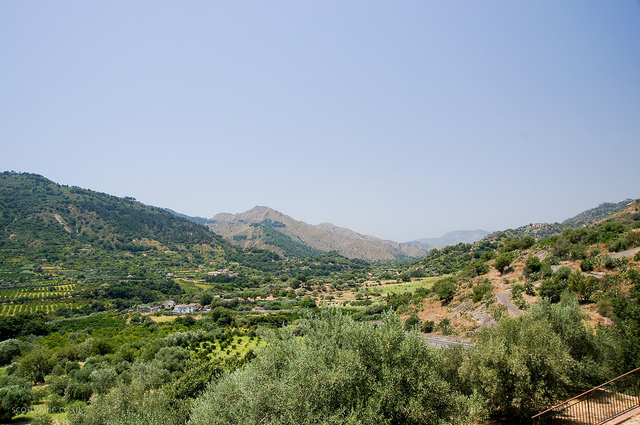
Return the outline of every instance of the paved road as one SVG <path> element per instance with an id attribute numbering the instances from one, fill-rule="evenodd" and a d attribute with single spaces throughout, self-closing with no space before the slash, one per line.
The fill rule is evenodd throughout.
<path id="1" fill-rule="evenodd" d="M 419 336 L 421 337 L 430 345 L 441 348 L 449 348 L 456 345 L 462 345 L 464 349 L 469 349 L 474 347 L 476 343 L 471 340 L 466 339 L 434 334 L 422 333 L 420 331 Z M 376 325 L 382 325 L 382 321 L 380 320 L 367 322 Z"/>
<path id="2" fill-rule="evenodd" d="M 609 256 L 612 258 L 619 258 L 626 257 L 628 258 L 634 256 L 639 250 L 640 252 L 640 247 L 636 247 L 638 248 L 633 248 L 625 251 L 617 252 L 619 253 L 614 253 Z"/>
<path id="3" fill-rule="evenodd" d="M 470 349 L 474 347 L 475 343 L 471 340 L 446 336 L 440 335 L 435 335 L 423 333 L 418 334 L 427 341 L 428 344 L 436 347 L 445 348 L 449 348 L 456 345 L 462 345 L 466 349 Z"/>
<path id="4" fill-rule="evenodd" d="M 510 299 L 511 290 L 501 293 L 497 293 L 496 296 L 499 303 L 505 305 L 510 315 L 514 317 L 518 317 L 522 315 L 523 311 L 519 309 L 514 305 Z"/>

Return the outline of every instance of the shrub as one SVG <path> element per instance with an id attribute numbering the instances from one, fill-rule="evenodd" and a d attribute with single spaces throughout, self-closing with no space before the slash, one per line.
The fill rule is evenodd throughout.
<path id="1" fill-rule="evenodd" d="M 593 271 L 595 267 L 595 263 L 593 259 L 591 258 L 585 258 L 580 264 L 580 269 L 584 272 L 589 272 Z"/>
<path id="2" fill-rule="evenodd" d="M 50 416 L 46 414 L 36 414 L 34 418 L 30 423 L 30 424 L 35 425 L 53 425 L 54 423 L 53 418 Z"/>
<path id="3" fill-rule="evenodd" d="M 561 294 L 568 289 L 568 282 L 564 279 L 559 279 L 553 278 L 551 279 L 547 279 L 541 284 L 538 292 L 540 296 L 544 298 L 548 298 L 552 303 L 556 303 L 560 301 Z"/>
<path id="4" fill-rule="evenodd" d="M 625 250 L 629 248 L 629 241 L 624 237 L 620 237 L 609 244 L 608 249 L 613 252 L 619 252 Z"/>
<path id="5" fill-rule="evenodd" d="M 514 254 L 511 252 L 504 252 L 499 255 L 496 259 L 494 263 L 494 268 L 500 272 L 500 275 L 504 273 L 505 269 L 509 268 L 514 259 Z"/>
<path id="6" fill-rule="evenodd" d="M 8 420 L 13 416 L 17 409 L 27 410 L 33 401 L 33 397 L 31 389 L 24 383 L 13 382 L 0 387 L 0 420 Z"/>
<path id="7" fill-rule="evenodd" d="M 10 339 L 0 342 L 0 366 L 7 365 L 11 363 L 23 353 L 33 348 L 33 344 L 21 340 L 15 339 Z"/>
<path id="8" fill-rule="evenodd" d="M 546 320 L 528 314 L 516 319 L 503 317 L 496 328 L 486 328 L 480 332 L 477 346 L 469 352 L 469 360 L 462 365 L 460 372 L 463 379 L 468 382 L 487 399 L 492 410 L 495 414 L 514 418 L 527 416 L 567 394 L 567 388 L 570 382 L 568 375 L 571 365 L 571 358 L 562 340 L 554 333 Z"/>
<path id="9" fill-rule="evenodd" d="M 416 327 L 420 327 L 422 323 L 419 317 L 414 313 L 405 321 L 405 329 L 409 331 L 410 330 L 414 329 Z"/>
<path id="10" fill-rule="evenodd" d="M 441 300 L 448 302 L 452 300 L 455 294 L 456 289 L 456 285 L 455 281 L 451 278 L 446 278 L 438 281 L 434 284 L 433 288 L 434 292 L 438 295 Z"/>
<path id="11" fill-rule="evenodd" d="M 536 294 L 535 288 L 532 282 L 528 281 L 524 283 L 525 290 L 525 294 L 531 296 L 535 296 Z"/>
<path id="12" fill-rule="evenodd" d="M 604 256 L 602 259 L 602 264 L 605 268 L 610 270 L 614 269 L 616 265 L 615 264 L 614 259 L 609 256 Z"/>
<path id="13" fill-rule="evenodd" d="M 539 272 L 542 266 L 542 264 L 539 258 L 535 255 L 530 255 L 525 262 L 525 267 L 524 271 L 525 275 L 531 275 L 531 274 Z"/>
<path id="14" fill-rule="evenodd" d="M 421 332 L 426 333 L 432 333 L 435 326 L 435 322 L 430 320 L 425 320 L 422 325 L 420 329 Z"/>
<path id="15" fill-rule="evenodd" d="M 477 284 L 473 289 L 473 302 L 476 303 L 482 300 L 482 299 L 487 292 L 491 290 L 493 286 L 489 280 L 483 280 L 482 282 Z"/>
<path id="16" fill-rule="evenodd" d="M 558 279 L 567 280 L 572 273 L 573 272 L 571 268 L 567 266 L 561 266 L 555 273 L 553 278 Z"/>
<path id="17" fill-rule="evenodd" d="M 57 394 L 52 394 L 46 404 L 47 408 L 50 413 L 62 413 L 66 405 L 66 401 L 65 398 Z"/>
<path id="18" fill-rule="evenodd" d="M 515 284 L 517 285 L 513 285 L 511 295 L 513 297 L 520 297 L 525 290 L 525 286 L 521 284 Z"/>
<path id="19" fill-rule="evenodd" d="M 450 321 L 448 318 L 444 318 L 438 325 L 438 328 L 441 330 L 442 334 L 446 336 L 451 335 L 456 331 L 450 323 Z"/>

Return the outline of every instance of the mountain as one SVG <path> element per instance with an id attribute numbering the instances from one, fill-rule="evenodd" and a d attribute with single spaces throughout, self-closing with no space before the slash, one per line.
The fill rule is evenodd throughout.
<path id="1" fill-rule="evenodd" d="M 3 172 L 0 176 L 0 248 L 17 252 L 46 254 L 52 260 L 81 252 L 100 252 L 110 257 L 118 253 L 162 249 L 166 251 L 183 252 L 188 257 L 196 246 L 201 251 L 206 244 L 208 251 L 229 250 L 228 243 L 205 227 L 174 215 L 165 210 L 145 205 L 129 197 L 121 198 L 76 187 L 61 186 L 37 174 Z"/>
<path id="2" fill-rule="evenodd" d="M 625 217 L 632 221 L 631 217 L 638 212 L 639 199 L 635 201 L 629 198 L 620 202 L 614 203 L 603 203 L 593 208 L 589 209 L 563 221 L 562 223 L 538 223 L 530 224 L 513 229 L 509 229 L 502 231 L 493 233 L 487 237 L 491 239 L 500 235 L 519 238 L 530 236 L 538 240 L 561 234 L 564 229 L 569 228 L 577 228 L 586 227 L 596 223 L 612 219 L 623 221 Z"/>
<path id="3" fill-rule="evenodd" d="M 179 270 L 191 270 L 187 274 L 204 279 L 208 272 L 231 267 L 245 279 L 266 272 L 281 271 L 300 267 L 274 252 L 255 248 L 245 249 L 229 242 L 203 225 L 164 209 L 145 205 L 129 197 L 122 198 L 81 188 L 59 185 L 37 174 L 6 172 L 0 174 L 0 281 L 20 272 L 14 265 L 37 261 L 53 264 L 66 270 L 84 274 L 85 270 L 100 270 L 101 277 L 108 275 L 114 278 L 134 277 L 156 279 Z M 313 270 L 316 265 L 331 264 L 334 272 L 362 266 L 362 263 L 332 254 L 314 258 L 311 264 L 302 264 L 308 270 Z M 323 252 L 303 247 L 307 256 Z"/>
<path id="4" fill-rule="evenodd" d="M 37 174 L 5 172 L 0 175 L 0 291 L 0 317 L 5 311 L 65 310 L 65 315 L 88 314 L 102 311 L 106 308 L 126 309 L 136 305 L 173 299 L 193 303 L 205 290 L 220 295 L 238 290 L 255 289 L 278 278 L 283 282 L 295 277 L 304 282 L 307 276 L 329 276 L 345 273 L 360 273 L 369 266 L 365 261 L 347 258 L 334 253 L 298 258 L 283 258 L 277 252 L 233 245 L 206 227 L 164 209 L 145 205 L 129 197 L 122 198 L 81 188 L 59 185 Z"/>
<path id="5" fill-rule="evenodd" d="M 357 258 L 372 261 L 386 261 L 407 258 L 417 258 L 428 254 L 422 246 L 394 242 L 360 234 L 351 230 L 328 223 L 323 223 L 315 226 L 294 219 L 282 213 L 265 206 L 256 206 L 250 210 L 239 214 L 220 213 L 205 223 L 212 231 L 243 247 L 254 247 L 271 249 L 287 256 L 307 255 L 334 251 L 348 258 Z"/>
<path id="6" fill-rule="evenodd" d="M 449 232 L 442 236 L 437 238 L 425 238 L 410 242 L 408 243 L 415 243 L 420 245 L 427 249 L 436 248 L 441 248 L 446 246 L 455 245 L 459 243 L 472 243 L 480 240 L 489 235 L 489 232 L 479 229 L 477 230 L 462 230 Z"/>

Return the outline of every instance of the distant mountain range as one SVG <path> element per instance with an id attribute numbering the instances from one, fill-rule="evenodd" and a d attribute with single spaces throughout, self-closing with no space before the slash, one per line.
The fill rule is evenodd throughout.
<path id="1" fill-rule="evenodd" d="M 559 223 L 537 223 L 488 235 L 485 230 L 452 231 L 439 238 L 425 238 L 406 243 L 400 243 L 362 234 L 330 223 L 312 225 L 299 221 L 266 206 L 257 207 L 240 214 L 219 213 L 210 219 L 188 216 L 170 210 L 144 205 L 131 198 L 120 198 L 75 187 L 61 186 L 35 174 L 5 172 L 0 175 L 0 248 L 47 253 L 49 258 L 59 257 L 63 253 L 89 249 L 95 252 L 99 250 L 111 256 L 119 252 L 126 254 L 152 248 L 164 252 L 181 252 L 186 262 L 199 257 L 205 252 L 224 252 L 224 257 L 237 258 L 243 254 L 238 248 L 265 248 L 290 258 L 302 258 L 335 251 L 346 258 L 373 261 L 390 261 L 427 256 L 430 249 L 461 243 L 470 243 L 496 235 L 517 237 L 532 236 L 539 239 L 561 233 L 567 227 L 581 227 L 609 219 L 632 222 L 639 216 L 640 202 L 629 199 L 616 203 L 605 203 Z"/>
<path id="2" fill-rule="evenodd" d="M 327 222 L 316 225 L 311 225 L 293 218 L 266 206 L 257 206 L 249 210 L 239 214 L 220 213 L 209 219 L 198 217 L 190 217 L 168 209 L 168 211 L 179 216 L 207 226 L 214 232 L 223 236 L 233 243 L 246 247 L 254 247 L 273 250 L 287 256 L 302 256 L 334 251 L 349 258 L 357 258 L 372 261 L 386 261 L 410 258 L 419 258 L 427 255 L 430 249 L 463 243 L 470 243 L 480 240 L 490 233 L 483 230 L 466 230 L 450 232 L 438 238 L 427 238 L 404 243 L 385 240 L 368 235 L 363 235 L 347 228 L 337 226 Z"/>
<path id="3" fill-rule="evenodd" d="M 212 231 L 241 246 L 271 249 L 287 256 L 313 255 L 318 253 L 334 251 L 348 258 L 358 258 L 370 261 L 387 261 L 408 258 L 418 258 L 429 254 L 422 245 L 399 243 L 357 233 L 351 230 L 328 223 L 312 225 L 299 221 L 266 206 L 257 206 L 246 212 L 237 214 L 219 213 L 205 223 Z"/>
<path id="4" fill-rule="evenodd" d="M 32 255 L 38 254 L 50 259 L 67 257 L 78 252 L 89 252 L 107 258 L 133 252 L 142 252 L 148 250 L 184 251 L 184 256 L 192 255 L 206 245 L 209 250 L 236 252 L 236 247 L 230 246 L 221 236 L 210 232 L 207 228 L 158 208 L 147 206 L 131 198 L 121 198 L 80 188 L 59 185 L 37 174 L 5 172 L 0 174 L 0 250 L 22 252 Z M 189 251 L 194 247 L 198 247 L 194 253 Z"/>
<path id="5" fill-rule="evenodd" d="M 364 259 L 368 261 L 390 261 L 408 258 L 419 258 L 428 255 L 430 250 L 460 243 L 471 243 L 487 238 L 493 238 L 498 235 L 517 237 L 532 236 L 539 240 L 551 236 L 559 234 L 567 227 L 576 228 L 586 226 L 611 217 L 639 203 L 630 199 L 617 203 L 605 203 L 583 212 L 560 223 L 537 223 L 493 233 L 483 230 L 462 230 L 449 232 L 439 238 L 424 238 L 404 243 L 400 243 L 360 234 L 354 231 L 328 223 L 312 225 L 294 219 L 280 212 L 265 206 L 257 206 L 248 211 L 236 214 L 220 213 L 209 219 L 198 217 L 190 217 L 172 212 L 184 218 L 203 224 L 232 243 L 245 247 L 253 247 L 272 250 L 289 257 L 300 257 L 334 251 L 348 258 Z"/>
<path id="6" fill-rule="evenodd" d="M 451 245 L 455 245 L 459 243 L 472 243 L 480 240 L 490 234 L 490 232 L 480 229 L 476 230 L 462 230 L 449 232 L 442 236 L 437 238 L 425 238 L 410 242 L 408 242 L 418 244 L 427 249 L 440 248 Z"/>

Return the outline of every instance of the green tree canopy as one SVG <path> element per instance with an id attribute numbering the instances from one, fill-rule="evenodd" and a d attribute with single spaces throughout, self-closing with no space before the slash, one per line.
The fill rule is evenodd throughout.
<path id="1" fill-rule="evenodd" d="M 494 263 L 494 268 L 500 272 L 502 274 L 504 273 L 505 269 L 509 267 L 513 261 L 514 259 L 514 254 L 511 252 L 504 252 L 504 253 L 499 254 Z"/>
<path id="2" fill-rule="evenodd" d="M 474 398 L 465 396 L 455 390 L 444 380 L 439 367 L 441 352 L 425 344 L 416 333 L 405 333 L 399 318 L 387 313 L 381 326 L 357 322 L 335 310 L 327 309 L 321 312 L 321 317 L 305 320 L 295 328 L 289 327 L 268 334 L 269 344 L 246 368 L 226 375 L 209 389 L 195 402 L 190 421 L 190 425 L 211 424 L 344 424 L 367 423 L 456 424 L 467 423 L 480 413 L 480 403 Z"/>

